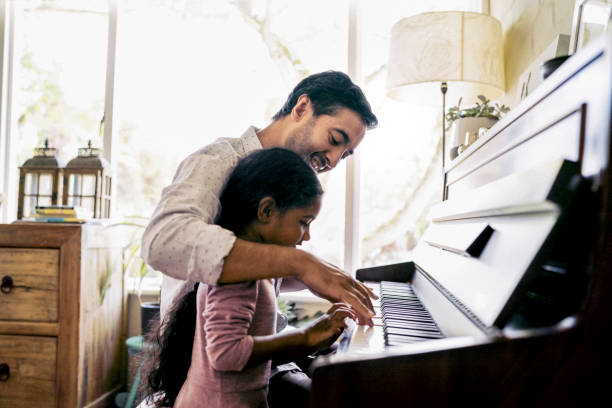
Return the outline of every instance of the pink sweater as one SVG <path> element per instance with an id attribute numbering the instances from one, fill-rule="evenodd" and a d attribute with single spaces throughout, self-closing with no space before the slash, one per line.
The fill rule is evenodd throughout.
<path id="1" fill-rule="evenodd" d="M 197 317 L 191 364 L 186 381 L 183 385 L 175 403 L 174 407 L 267 407 L 266 395 L 270 371 L 270 361 L 247 369 L 244 368 L 251 354 L 253 343 L 253 336 L 269 335 L 275 333 L 276 321 L 276 295 L 272 279 L 245 283 L 214 286 L 200 284 L 197 295 Z"/>

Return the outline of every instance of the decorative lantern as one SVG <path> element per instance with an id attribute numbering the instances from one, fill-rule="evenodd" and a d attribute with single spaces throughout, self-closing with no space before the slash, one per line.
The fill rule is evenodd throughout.
<path id="1" fill-rule="evenodd" d="M 35 148 L 35 156 L 25 161 L 20 168 L 18 204 L 18 211 L 17 218 L 20 219 L 27 217 L 35 213 L 35 206 L 45 206 L 58 204 L 58 197 L 60 182 L 60 166 L 56 157 L 56 149 L 48 147 L 48 140 L 45 140 L 44 147 Z"/>
<path id="2" fill-rule="evenodd" d="M 108 218 L 110 214 L 111 178 L 108 164 L 103 158 L 99 157 L 99 148 L 92 148 L 90 139 L 87 147 L 79 148 L 78 152 L 78 156 L 69 161 L 63 172 L 63 204 L 83 207 L 91 212 L 94 218 Z"/>

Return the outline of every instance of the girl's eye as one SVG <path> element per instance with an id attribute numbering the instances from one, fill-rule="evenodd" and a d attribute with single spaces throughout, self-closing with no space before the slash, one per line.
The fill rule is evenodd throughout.
<path id="1" fill-rule="evenodd" d="M 337 146 L 339 144 L 334 137 L 330 135 L 330 139 L 329 141 L 332 146 Z"/>

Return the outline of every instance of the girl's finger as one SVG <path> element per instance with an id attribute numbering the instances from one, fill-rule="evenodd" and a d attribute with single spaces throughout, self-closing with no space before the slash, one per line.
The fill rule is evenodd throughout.
<path id="1" fill-rule="evenodd" d="M 339 302 L 337 302 L 333 304 L 332 305 L 327 312 L 327 314 L 332 314 L 334 311 L 344 307 L 350 307 L 348 304 Z"/>
<path id="2" fill-rule="evenodd" d="M 331 316 L 332 320 L 337 321 L 344 321 L 344 319 L 348 317 L 349 318 L 356 320 L 357 316 L 354 312 L 354 311 L 348 308 L 340 308 L 336 310 L 335 310 Z"/>

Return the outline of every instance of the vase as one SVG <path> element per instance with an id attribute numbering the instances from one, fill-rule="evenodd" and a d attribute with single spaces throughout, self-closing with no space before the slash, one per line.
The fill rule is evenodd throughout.
<path id="1" fill-rule="evenodd" d="M 481 128 L 489 129 L 498 120 L 485 117 L 466 117 L 464 118 L 460 118 L 454 121 L 451 126 L 450 131 L 448 147 L 448 158 L 451 160 L 455 159 L 459 153 L 459 148 L 463 145 L 466 149 L 466 137 L 467 135 L 468 145 L 472 143 L 478 136 L 479 130 Z"/>
<path id="2" fill-rule="evenodd" d="M 160 302 L 141 302 L 141 326 L 142 334 L 146 335 L 151 327 L 153 327 L 159 318 L 160 306 Z"/>

